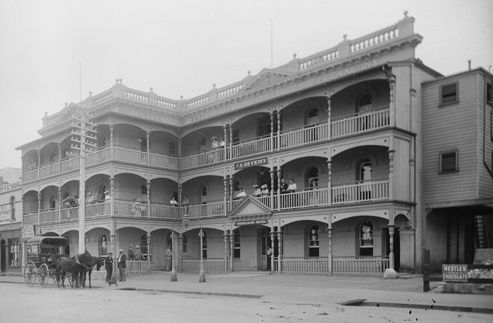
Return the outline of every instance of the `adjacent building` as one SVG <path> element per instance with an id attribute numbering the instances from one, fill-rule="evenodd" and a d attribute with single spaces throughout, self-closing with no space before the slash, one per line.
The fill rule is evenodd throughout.
<path id="1" fill-rule="evenodd" d="M 292 272 L 312 272 L 381 274 L 388 268 L 410 272 L 421 269 L 423 247 L 433 245 L 432 254 L 439 254 L 451 246 L 424 237 L 455 230 L 460 213 L 451 217 L 435 215 L 443 207 L 461 209 L 464 205 L 455 204 L 459 199 L 480 207 L 467 214 L 491 215 L 493 188 L 491 167 L 491 74 L 478 70 L 446 78 L 415 58 L 415 49 L 423 37 L 414 32 L 414 18 L 406 16 L 396 24 L 353 40 L 346 37 L 336 46 L 303 58 L 295 57 L 286 64 L 247 76 L 237 82 L 188 99 L 170 99 L 153 93 L 129 88 L 120 79 L 108 90 L 67 106 L 57 113 L 44 117 L 39 139 L 22 145 L 22 221 L 26 235 L 59 235 L 69 238 L 71 255 L 77 253 L 81 240 L 92 254 L 103 256 L 110 251 L 140 249 L 143 258 L 134 262 L 141 268 L 162 269 L 166 267 L 165 249 L 172 249 L 174 264 L 179 270 L 198 271 L 201 257 L 206 271 L 261 270 Z M 452 117 L 455 112 L 469 115 L 473 114 L 466 134 L 475 140 L 452 142 L 462 134 L 461 117 Z M 451 96 L 448 84 L 456 84 L 461 94 L 458 105 L 445 106 Z M 441 174 L 451 166 L 453 151 L 460 157 L 460 172 Z M 85 145 L 88 150 L 85 160 L 73 154 Z M 83 216 L 86 237 L 80 240 L 79 219 Z M 488 82 L 490 96 L 478 99 Z M 466 190 L 470 196 L 458 199 L 458 195 Z M 449 218 L 452 222 L 445 229 L 443 220 Z M 471 181 L 458 189 L 462 179 Z M 81 184 L 81 164 L 85 178 Z M 436 262 L 452 259 L 436 257 Z M 86 193 L 80 197 L 79 186 Z M 458 124 L 445 123 L 449 118 Z M 80 127 L 92 130 L 81 133 Z M 439 161 L 443 171 L 436 170 Z"/>
<path id="2" fill-rule="evenodd" d="M 21 269 L 22 261 L 21 239 L 22 201 L 22 194 L 20 182 L 10 183 L 4 183 L 2 177 L 0 177 L 0 273 L 10 271 L 18 271 Z"/>

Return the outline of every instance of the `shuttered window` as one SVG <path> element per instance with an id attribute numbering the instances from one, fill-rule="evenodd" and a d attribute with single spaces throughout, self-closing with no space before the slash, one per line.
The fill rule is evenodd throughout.
<path id="1" fill-rule="evenodd" d="M 452 104 L 458 102 L 458 83 L 454 83 L 450 84 L 444 85 L 440 87 L 440 105 L 445 105 Z"/>
<path id="2" fill-rule="evenodd" d="M 458 171 L 458 154 L 457 150 L 452 151 L 444 152 L 440 153 L 440 173 L 445 173 L 454 172 Z"/>

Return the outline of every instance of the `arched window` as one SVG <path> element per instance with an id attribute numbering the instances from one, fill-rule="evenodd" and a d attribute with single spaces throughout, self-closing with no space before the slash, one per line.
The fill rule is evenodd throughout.
<path id="1" fill-rule="evenodd" d="M 307 171 L 306 176 L 306 180 L 307 186 L 311 189 L 317 189 L 319 184 L 319 172 L 318 168 L 314 167 L 312 167 Z"/>
<path id="2" fill-rule="evenodd" d="M 207 234 L 204 230 L 203 232 L 202 243 L 202 253 L 203 259 L 207 259 Z"/>
<path id="3" fill-rule="evenodd" d="M 187 254 L 188 252 L 188 239 L 186 234 L 183 234 L 182 237 L 182 250 L 184 254 Z"/>
<path id="4" fill-rule="evenodd" d="M 142 255 L 143 259 L 147 260 L 147 258 L 151 256 L 149 251 L 148 249 L 147 234 L 143 234 L 141 237 L 140 242 L 140 248 Z"/>
<path id="5" fill-rule="evenodd" d="M 240 233 L 239 229 L 237 230 L 235 230 L 233 234 L 234 239 L 233 252 L 233 257 L 236 258 L 240 258 Z"/>
<path id="6" fill-rule="evenodd" d="M 319 109 L 317 108 L 313 108 L 309 110 L 306 116 L 306 125 L 308 126 L 315 125 L 319 123 Z"/>
<path id="7" fill-rule="evenodd" d="M 240 140 L 240 134 L 239 129 L 234 129 L 232 133 L 232 143 L 234 144 L 238 144 Z"/>
<path id="8" fill-rule="evenodd" d="M 308 256 L 311 257 L 319 257 L 319 227 L 318 225 L 314 225 L 309 228 L 308 237 Z"/>
<path id="9" fill-rule="evenodd" d="M 148 149 L 147 142 L 147 138 L 145 137 L 143 137 L 139 139 L 140 143 L 140 150 L 143 152 L 147 152 L 147 147 Z"/>
<path id="10" fill-rule="evenodd" d="M 367 221 L 361 224 L 359 232 L 359 244 L 360 256 L 373 256 L 373 226 L 371 222 Z"/>
<path id="11" fill-rule="evenodd" d="M 102 256 L 107 255 L 108 249 L 108 239 L 106 234 L 102 234 L 99 240 L 99 251 L 100 249 L 99 255 Z"/>
<path id="12" fill-rule="evenodd" d="M 49 208 L 53 210 L 54 209 L 56 208 L 56 200 L 54 195 L 50 195 L 49 200 Z"/>
<path id="13" fill-rule="evenodd" d="M 368 159 L 364 159 L 358 164 L 357 173 L 357 180 L 361 182 L 365 182 L 373 180 L 372 179 L 372 162 Z"/>

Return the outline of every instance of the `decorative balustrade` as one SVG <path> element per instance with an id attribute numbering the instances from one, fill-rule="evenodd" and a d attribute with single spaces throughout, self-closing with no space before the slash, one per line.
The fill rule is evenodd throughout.
<path id="1" fill-rule="evenodd" d="M 209 96 L 208 94 L 204 94 L 204 95 L 199 96 L 190 100 L 186 105 L 188 109 L 190 109 L 207 104 L 208 102 L 209 104 Z"/>
<path id="2" fill-rule="evenodd" d="M 332 263 L 332 267 L 333 273 L 381 273 L 385 271 L 385 269 L 389 268 L 389 259 L 385 257 L 333 257 Z"/>
<path id="3" fill-rule="evenodd" d="M 204 165 L 212 164 L 226 160 L 225 159 L 225 149 L 218 149 L 193 155 L 182 157 L 180 160 L 180 164 L 182 169 L 186 169 Z"/>
<path id="4" fill-rule="evenodd" d="M 267 152 L 272 150 L 270 137 L 263 138 L 259 138 L 240 143 L 232 146 L 231 149 L 231 158 L 237 158 L 245 156 L 250 155 Z"/>
<path id="5" fill-rule="evenodd" d="M 239 83 L 235 83 L 235 84 L 219 89 L 217 93 L 217 98 L 220 99 L 231 96 L 240 92 L 244 85 L 243 83 L 237 84 Z"/>
<path id="6" fill-rule="evenodd" d="M 91 204 L 87 204 L 85 210 L 85 216 L 87 217 L 91 217 L 106 216 L 110 215 L 110 204 L 109 200 L 104 202 Z"/>
<path id="7" fill-rule="evenodd" d="M 108 146 L 98 150 L 87 154 L 86 159 L 86 165 L 88 166 L 100 163 L 111 159 L 111 150 Z"/>
<path id="8" fill-rule="evenodd" d="M 59 173 L 60 167 L 60 166 L 59 162 L 54 162 L 46 165 L 42 165 L 39 169 L 39 177 L 42 178 L 54 175 Z"/>
<path id="9" fill-rule="evenodd" d="M 149 262 L 146 260 L 127 260 L 126 263 L 126 272 L 129 273 L 145 273 L 150 271 Z"/>
<path id="10" fill-rule="evenodd" d="M 234 210 L 235 209 L 242 203 L 243 199 L 233 199 L 231 203 L 231 210 Z"/>
<path id="11" fill-rule="evenodd" d="M 268 196 L 255 197 L 256 199 L 269 208 L 273 208 L 271 206 L 271 197 L 270 195 Z"/>
<path id="12" fill-rule="evenodd" d="M 23 225 L 33 225 L 38 223 L 38 214 L 36 213 L 26 213 L 28 214 L 23 214 Z"/>
<path id="13" fill-rule="evenodd" d="M 62 208 L 61 210 L 60 219 L 61 221 L 78 219 L 78 207 L 71 207 L 69 208 Z"/>
<path id="14" fill-rule="evenodd" d="M 302 71 L 330 62 L 339 58 L 339 50 L 336 48 L 332 48 L 322 52 L 312 55 L 301 60 L 300 59 L 299 66 L 300 70 Z"/>
<path id="15" fill-rule="evenodd" d="M 114 159 L 117 160 L 128 162 L 136 164 L 147 165 L 148 158 L 147 157 L 147 152 L 130 149 L 118 146 L 114 146 Z"/>
<path id="16" fill-rule="evenodd" d="M 286 257 L 281 258 L 281 268 L 283 272 L 313 273 L 327 273 L 329 270 L 329 266 L 328 258 L 322 258 L 324 257 L 316 258 L 304 258 Z"/>
<path id="17" fill-rule="evenodd" d="M 109 100 L 113 97 L 113 94 L 110 89 L 106 91 L 101 93 L 97 95 L 92 98 L 92 104 L 95 105 L 100 104 Z"/>
<path id="18" fill-rule="evenodd" d="M 329 188 L 322 188 L 320 189 L 316 189 L 299 192 L 281 194 L 280 199 L 280 209 L 288 209 L 310 207 L 329 204 Z M 277 198 L 277 196 L 274 197 Z"/>
<path id="19" fill-rule="evenodd" d="M 127 89 L 124 93 L 124 94 L 126 98 L 131 100 L 140 102 L 145 103 L 149 103 L 149 97 L 147 93 L 141 92 L 135 90 L 131 90 Z"/>
<path id="20" fill-rule="evenodd" d="M 54 209 L 52 210 L 47 210 L 41 211 L 39 215 L 41 224 L 46 223 L 54 222 L 58 222 L 59 215 L 59 211 L 58 209 Z"/>
<path id="21" fill-rule="evenodd" d="M 22 174 L 22 179 L 23 183 L 24 183 L 39 179 L 38 178 L 38 169 L 36 168 L 37 169 L 33 169 L 25 171 Z"/>
<path id="22" fill-rule="evenodd" d="M 389 198 L 389 180 L 377 180 L 373 181 L 369 181 L 355 184 L 349 184 L 338 186 L 332 186 L 332 205 L 355 203 L 359 202 L 372 201 L 385 200 Z"/>
<path id="23" fill-rule="evenodd" d="M 118 200 L 114 202 L 114 206 L 115 216 L 127 217 L 142 218 L 147 218 L 147 204 L 143 203 Z"/>
<path id="24" fill-rule="evenodd" d="M 210 217 L 223 216 L 226 214 L 224 208 L 224 200 L 219 202 L 210 202 L 206 204 L 196 205 L 191 205 L 187 207 L 186 213 L 190 219 L 197 218 Z"/>
<path id="25" fill-rule="evenodd" d="M 396 26 L 392 26 L 392 27 L 369 34 L 351 41 L 350 50 L 351 53 L 355 53 L 361 51 L 363 51 L 375 46 L 385 43 L 389 42 L 399 37 L 399 28 Z"/>
<path id="26" fill-rule="evenodd" d="M 151 203 L 150 210 L 151 214 L 150 217 L 152 218 L 173 219 L 179 219 L 180 215 L 180 208 L 178 207 L 170 206 L 168 205 Z"/>
<path id="27" fill-rule="evenodd" d="M 225 271 L 225 259 L 204 259 L 203 264 L 204 271 L 207 273 L 219 273 Z M 194 259 L 182 259 L 182 272 L 200 272 L 200 260 Z"/>
<path id="28" fill-rule="evenodd" d="M 328 139 L 328 124 L 322 124 L 318 125 L 295 130 L 291 130 L 281 133 L 279 140 L 281 149 L 283 148 L 294 147 L 324 140 Z"/>
<path id="29" fill-rule="evenodd" d="M 2 185 L 0 188 L 0 193 L 3 192 L 9 191 L 17 189 L 21 187 L 20 182 L 14 182 L 16 183 L 6 184 Z"/>
<path id="30" fill-rule="evenodd" d="M 66 172 L 76 170 L 78 170 L 80 166 L 80 159 L 77 157 L 73 158 L 67 159 L 66 160 L 62 160 L 61 165 L 61 172 Z"/>
<path id="31" fill-rule="evenodd" d="M 376 111 L 355 116 L 346 118 L 339 120 L 331 122 L 331 133 L 332 137 L 339 137 L 373 130 L 378 129 L 384 127 L 388 127 L 390 124 L 390 113 L 389 109 L 385 109 Z"/>
<path id="32" fill-rule="evenodd" d="M 150 153 L 149 156 L 149 165 L 155 167 L 176 169 L 178 166 L 178 158 L 160 154 L 154 153 Z"/>
<path id="33" fill-rule="evenodd" d="M 160 97 L 158 97 L 156 103 L 157 101 L 157 105 L 161 107 L 174 109 L 175 107 L 176 109 L 177 105 L 175 102 L 173 102 L 170 100 Z"/>

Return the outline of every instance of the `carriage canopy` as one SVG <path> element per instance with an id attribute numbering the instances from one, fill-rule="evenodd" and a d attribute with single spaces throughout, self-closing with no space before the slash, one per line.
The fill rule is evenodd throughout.
<path id="1" fill-rule="evenodd" d="M 30 256 L 43 255 L 66 255 L 66 250 L 69 243 L 68 239 L 64 237 L 48 236 L 38 236 L 30 238 L 27 242 L 27 251 Z"/>

